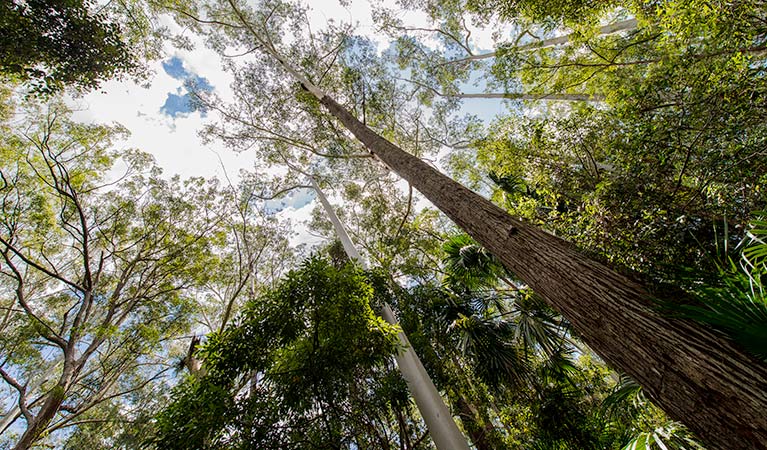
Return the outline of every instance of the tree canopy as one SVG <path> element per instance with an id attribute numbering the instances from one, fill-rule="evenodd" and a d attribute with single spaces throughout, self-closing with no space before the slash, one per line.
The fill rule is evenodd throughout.
<path id="1" fill-rule="evenodd" d="M 443 449 L 430 417 L 442 415 L 475 449 L 762 449 L 767 441 L 766 262 L 765 1 L 699 1 L 465 0 L 374 2 L 363 27 L 356 17 L 316 19 L 318 6 L 294 0 L 152 1 L 13 0 L 0 5 L 0 374 L 0 446 L 12 448 L 233 448 Z M 182 75 L 165 68 L 198 107 L 203 142 L 245 154 L 253 166 L 226 180 L 166 174 L 151 155 L 123 144 L 131 131 L 116 123 L 84 122 L 73 101 L 115 79 L 149 77 L 153 58 L 179 57 Z M 232 86 L 202 89 L 183 77 L 193 72 L 181 56 L 194 40 L 218 54 Z M 415 382 L 432 384 L 434 405 L 422 400 Z M 305 207 L 307 221 L 298 228 L 286 216 Z M 401 370 L 411 360 L 422 374 Z"/>
<path id="2" fill-rule="evenodd" d="M 84 90 L 96 88 L 104 81 L 123 74 L 133 72 L 139 68 L 134 51 L 123 39 L 120 25 L 112 21 L 91 2 L 82 0 L 32 0 L 4 2 L 0 10 L 0 72 L 8 78 L 30 84 L 33 92 L 48 94 L 62 90 L 66 85 Z"/>

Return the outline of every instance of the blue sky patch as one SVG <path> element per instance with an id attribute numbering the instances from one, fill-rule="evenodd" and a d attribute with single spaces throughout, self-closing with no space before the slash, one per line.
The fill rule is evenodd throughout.
<path id="1" fill-rule="evenodd" d="M 161 112 L 173 118 L 180 116 L 185 116 L 193 112 L 199 112 L 203 118 L 206 116 L 205 108 L 194 100 L 189 90 L 193 89 L 204 92 L 210 92 L 215 89 L 206 78 L 192 72 L 185 68 L 182 60 L 175 56 L 162 63 L 163 70 L 171 77 L 182 82 L 182 84 L 175 93 L 169 92 L 165 102 L 160 109 Z"/>
<path id="2" fill-rule="evenodd" d="M 297 189 L 280 198 L 267 201 L 265 204 L 266 208 L 268 214 L 273 214 L 281 211 L 289 207 L 296 209 L 300 209 L 312 202 L 316 196 L 312 189 Z"/>
<path id="3" fill-rule="evenodd" d="M 162 63 L 163 68 L 166 73 L 170 76 L 176 79 L 183 80 L 189 76 L 189 74 L 183 66 L 183 61 L 179 58 L 174 56 L 170 59 Z"/>

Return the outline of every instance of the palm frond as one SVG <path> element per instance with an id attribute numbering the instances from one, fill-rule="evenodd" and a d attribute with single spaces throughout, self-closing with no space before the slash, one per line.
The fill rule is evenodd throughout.
<path id="1" fill-rule="evenodd" d="M 721 278 L 718 286 L 704 286 L 693 292 L 699 303 L 695 304 L 678 304 L 671 302 L 662 302 L 661 307 L 666 309 L 671 315 L 694 320 L 707 324 L 723 332 L 759 359 L 767 362 L 767 299 L 765 295 L 763 280 L 767 275 L 766 259 L 767 253 L 767 222 L 760 220 L 753 221 L 749 236 L 741 245 L 743 265 L 738 265 L 731 260 L 728 269 L 720 269 Z"/>
<path id="2" fill-rule="evenodd" d="M 743 259 L 744 269 L 752 273 L 755 272 L 763 274 L 767 272 L 767 218 L 767 212 L 759 213 L 758 218 L 750 222 L 750 229 L 746 232 L 746 237 L 741 245 L 744 247 L 742 254 Z"/>
<path id="3" fill-rule="evenodd" d="M 548 355 L 538 370 L 540 378 L 545 381 L 552 382 L 567 383 L 571 385 L 575 384 L 571 378 L 578 373 L 579 369 L 573 360 L 573 351 L 565 348 L 561 348 L 557 351 Z"/>
<path id="4" fill-rule="evenodd" d="M 633 438 L 622 450 L 703 450 L 702 446 L 690 438 L 689 432 L 680 424 L 676 422 L 670 421 L 650 431 L 640 433 Z"/>
<path id="5" fill-rule="evenodd" d="M 561 318 L 542 301 L 529 290 L 525 290 L 522 295 L 518 295 L 513 306 L 514 319 L 516 323 L 516 337 L 527 352 L 543 351 L 547 356 L 553 356 L 563 347 L 565 332 Z"/>
<path id="6" fill-rule="evenodd" d="M 616 412 L 625 410 L 625 405 L 630 404 L 636 407 L 640 404 L 645 402 L 646 400 L 642 392 L 642 388 L 637 382 L 625 374 L 621 374 L 618 382 L 611 393 L 603 400 L 601 406 L 603 413 L 609 416 L 613 416 Z"/>
<path id="7" fill-rule="evenodd" d="M 723 273 L 722 286 L 703 288 L 694 293 L 701 304 L 666 304 L 673 315 L 694 320 L 705 323 L 724 332 L 737 342 L 746 350 L 762 360 L 767 362 L 767 300 L 764 295 L 764 290 L 760 277 L 755 278 L 742 271 Z"/>
<path id="8" fill-rule="evenodd" d="M 478 376 L 488 383 L 493 385 L 503 382 L 518 384 L 528 379 L 531 372 L 531 366 L 529 358 L 515 345 L 513 340 L 514 326 L 512 322 L 483 319 L 476 316 L 462 316 L 451 325 L 451 330 L 460 332 L 460 350 L 473 361 L 474 369 Z"/>
<path id="9" fill-rule="evenodd" d="M 447 273 L 445 281 L 448 285 L 460 285 L 472 290 L 497 284 L 498 277 L 504 273 L 504 268 L 498 259 L 475 241 L 465 234 L 461 234 L 452 237 L 443 244 L 443 250 L 445 254 L 443 261 Z"/>

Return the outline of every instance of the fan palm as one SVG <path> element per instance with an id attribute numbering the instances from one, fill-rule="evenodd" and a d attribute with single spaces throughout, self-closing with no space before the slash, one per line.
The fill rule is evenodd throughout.
<path id="1" fill-rule="evenodd" d="M 751 222 L 751 228 L 741 245 L 742 249 L 740 266 L 730 259 L 728 268 L 720 268 L 720 281 L 718 285 L 701 287 L 692 293 L 700 301 L 696 304 L 663 304 L 671 314 L 703 322 L 724 332 L 745 349 L 763 361 L 767 361 L 767 300 L 764 283 L 767 276 L 767 221 L 759 218 Z"/>
<path id="2" fill-rule="evenodd" d="M 501 277 L 505 277 L 505 270 L 499 259 L 489 252 L 475 241 L 465 234 L 460 234 L 449 238 L 443 245 L 445 271 L 446 271 L 445 283 L 451 286 L 463 286 L 469 289 L 477 289 L 483 287 L 491 287 L 496 285 Z"/>
<path id="3" fill-rule="evenodd" d="M 560 369 L 559 374 L 564 377 L 568 367 L 572 367 L 566 347 L 565 332 L 562 319 L 528 289 L 520 289 L 496 257 L 466 235 L 455 235 L 443 243 L 445 271 L 445 293 L 449 298 L 450 308 L 445 310 L 443 320 L 448 327 L 448 332 L 457 333 L 460 351 L 472 361 L 477 375 L 490 385 L 508 384 L 516 385 L 525 380 L 530 380 L 534 360 L 540 360 L 554 372 Z"/>

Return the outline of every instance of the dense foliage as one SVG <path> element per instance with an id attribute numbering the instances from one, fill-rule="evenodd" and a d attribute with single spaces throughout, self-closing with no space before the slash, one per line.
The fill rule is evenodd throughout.
<path id="1" fill-rule="evenodd" d="M 567 240 L 585 254 L 646 285 L 662 318 L 680 318 L 745 350 L 756 371 L 767 359 L 764 342 L 767 337 L 767 193 L 767 79 L 767 5 L 764 1 L 404 0 L 372 8 L 377 34 L 390 40 L 384 48 L 349 24 L 329 20 L 319 31 L 311 26 L 309 6 L 288 0 L 241 2 L 14 0 L 0 4 L 0 74 L 5 82 L 0 107 L 0 355 L 2 447 L 123 448 L 434 449 L 425 419 L 395 361 L 407 338 L 458 426 L 475 449 L 703 449 L 691 432 L 652 403 L 651 390 L 605 364 L 615 347 L 586 345 L 574 329 L 580 310 L 565 318 L 494 255 L 435 210 L 349 134 L 313 91 L 320 90 L 389 142 L 445 170 L 516 218 Z M 165 176 L 148 153 L 120 149 L 123 126 L 78 123 L 58 94 L 87 92 L 116 77 L 147 71 L 138 61 L 157 54 L 167 33 L 157 12 L 170 13 L 184 32 L 199 33 L 222 57 L 234 81 L 229 104 L 210 91 L 190 93 L 216 119 L 205 122 L 204 137 L 256 157 L 241 184 L 224 187 L 218 181 Z M 294 224 L 281 220 L 277 203 L 287 192 L 317 195 L 325 189 L 357 250 L 338 242 L 317 251 L 288 245 Z M 325 240 L 343 239 L 326 206 L 314 210 L 308 227 Z M 695 402 L 702 401 L 662 377 L 672 364 L 642 368 L 660 374 L 660 387 Z M 503 111 L 494 117 L 464 101 L 505 101 Z M 493 28 L 492 49 L 479 48 L 477 35 Z M 387 323 L 377 312 L 391 304 L 400 324 Z"/>
<path id="2" fill-rule="evenodd" d="M 360 448 L 378 448 L 375 419 L 403 395 L 401 383 L 392 377 L 386 361 L 395 349 L 397 330 L 373 313 L 371 303 L 380 292 L 374 288 L 382 283 L 349 263 L 337 267 L 318 257 L 311 257 L 297 270 L 289 272 L 277 287 L 248 303 L 237 322 L 237 326 L 211 336 L 201 350 L 204 374 L 191 376 L 173 391 L 175 400 L 158 418 L 158 436 L 153 444 L 161 448 L 347 448 L 353 443 Z"/>
<path id="3" fill-rule="evenodd" d="M 9 0 L 0 5 L 0 72 L 7 78 L 27 83 L 31 86 L 33 92 L 48 94 L 62 90 L 67 85 L 86 91 L 98 87 L 102 82 L 137 69 L 138 65 L 133 50 L 122 38 L 120 25 L 109 20 L 92 2 L 83 0 L 35 0 L 21 1 Z"/>

